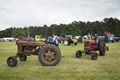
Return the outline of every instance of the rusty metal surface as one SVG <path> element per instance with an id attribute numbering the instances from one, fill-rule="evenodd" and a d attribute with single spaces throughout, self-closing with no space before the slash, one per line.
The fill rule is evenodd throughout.
<path id="1" fill-rule="evenodd" d="M 27 51 L 32 51 L 32 49 L 36 48 L 38 46 L 43 46 L 47 44 L 43 42 L 30 41 L 19 41 L 18 44 L 18 54 L 22 54 L 23 52 L 29 50 Z"/>
<path id="2" fill-rule="evenodd" d="M 20 41 L 19 40 L 18 45 L 27 46 L 43 46 L 47 44 L 43 42 L 31 41 L 27 42 L 29 41 Z"/>
<path id="3" fill-rule="evenodd" d="M 57 55 L 56 51 L 54 49 L 49 48 L 45 49 L 42 53 L 42 55 L 41 55 L 44 62 L 48 64 L 54 63 L 57 59 L 58 58 Z"/>
<path id="4" fill-rule="evenodd" d="M 28 32 L 27 41 L 30 41 L 30 36 Z"/>

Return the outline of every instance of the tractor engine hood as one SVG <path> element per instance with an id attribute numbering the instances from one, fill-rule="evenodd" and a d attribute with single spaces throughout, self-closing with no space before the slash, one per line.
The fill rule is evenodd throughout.
<path id="1" fill-rule="evenodd" d="M 93 43 L 93 44 L 97 42 L 94 40 L 86 40 L 83 42 L 88 43 Z"/>
<path id="2" fill-rule="evenodd" d="M 43 42 L 31 41 L 20 41 L 19 40 L 18 45 L 25 46 L 43 46 L 47 44 Z"/>

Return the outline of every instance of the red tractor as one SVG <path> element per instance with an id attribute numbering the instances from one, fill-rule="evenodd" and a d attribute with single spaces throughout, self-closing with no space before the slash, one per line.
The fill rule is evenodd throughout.
<path id="1" fill-rule="evenodd" d="M 84 51 L 78 50 L 75 55 L 76 55 L 77 58 L 81 58 L 82 54 L 82 53 L 91 54 L 92 53 L 91 57 L 93 61 L 94 60 L 97 60 L 98 55 L 97 52 L 94 51 L 99 51 L 100 55 L 103 56 L 105 55 L 107 49 L 108 52 L 108 47 L 106 47 L 106 45 L 104 41 L 101 41 L 101 39 L 98 39 L 98 43 L 97 45 L 95 40 L 85 40 L 84 43 Z M 95 52 L 92 52 L 93 51 Z"/>

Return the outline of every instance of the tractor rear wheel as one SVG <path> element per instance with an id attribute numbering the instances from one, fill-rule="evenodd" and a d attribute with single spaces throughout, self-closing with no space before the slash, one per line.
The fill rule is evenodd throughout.
<path id="1" fill-rule="evenodd" d="M 42 46 L 38 54 L 38 57 L 41 64 L 45 66 L 55 66 L 56 65 L 60 62 L 61 58 L 61 53 L 60 49 L 56 46 L 52 44 L 47 44 L 44 46 Z"/>
<path id="2" fill-rule="evenodd" d="M 91 58 L 93 59 L 91 60 L 97 60 L 98 56 L 97 52 L 92 52 Z"/>
<path id="3" fill-rule="evenodd" d="M 9 67 L 15 67 L 17 64 L 17 59 L 13 56 L 12 56 L 7 59 L 7 63 Z"/>
<path id="4" fill-rule="evenodd" d="M 99 52 L 101 56 L 104 56 L 106 52 L 106 47 L 105 42 L 101 41 L 99 45 Z"/>
<path id="5" fill-rule="evenodd" d="M 26 61 L 27 57 L 27 56 L 23 54 L 24 55 L 20 55 L 19 58 L 21 61 Z"/>
<path id="6" fill-rule="evenodd" d="M 79 50 L 78 50 L 75 55 L 77 58 L 81 58 L 82 54 L 83 53 Z"/>

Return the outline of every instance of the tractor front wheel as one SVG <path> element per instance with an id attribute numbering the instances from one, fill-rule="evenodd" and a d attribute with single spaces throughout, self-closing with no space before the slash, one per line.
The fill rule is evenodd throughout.
<path id="1" fill-rule="evenodd" d="M 98 56 L 97 52 L 92 52 L 91 58 L 93 59 L 91 60 L 97 60 Z"/>
<path id="2" fill-rule="evenodd" d="M 7 63 L 9 67 L 15 67 L 17 64 L 17 59 L 13 56 L 12 56 L 7 59 Z"/>
<path id="3" fill-rule="evenodd" d="M 83 53 L 79 50 L 78 50 L 75 55 L 77 58 L 81 58 L 82 54 Z"/>

